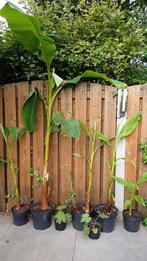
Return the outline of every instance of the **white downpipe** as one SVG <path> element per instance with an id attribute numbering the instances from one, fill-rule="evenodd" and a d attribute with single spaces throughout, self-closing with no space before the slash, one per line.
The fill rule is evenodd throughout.
<path id="1" fill-rule="evenodd" d="M 118 92 L 117 109 L 117 131 L 122 128 L 126 121 L 126 113 L 125 115 L 126 108 L 127 94 L 127 90 L 121 91 L 123 90 L 119 90 Z M 124 205 L 124 187 L 120 184 L 116 182 L 115 183 L 115 204 L 116 206 L 119 210 L 119 219 L 123 218 L 122 217 L 121 213 L 123 209 Z M 118 177 L 125 178 L 125 161 L 123 160 L 119 160 L 116 165 L 115 175 Z M 116 159 L 120 158 L 121 157 L 125 157 L 126 145 L 126 139 L 124 139 L 120 141 L 117 147 L 116 154 Z"/>

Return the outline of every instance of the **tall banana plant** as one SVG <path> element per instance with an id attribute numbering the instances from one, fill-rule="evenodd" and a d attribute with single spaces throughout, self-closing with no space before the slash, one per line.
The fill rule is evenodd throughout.
<path id="1" fill-rule="evenodd" d="M 48 201 L 47 197 L 48 193 L 48 188 L 47 184 L 49 179 L 48 166 L 49 147 L 50 143 L 50 137 L 53 129 L 52 120 L 52 108 L 55 100 L 60 91 L 66 86 L 72 86 L 79 82 L 82 79 L 87 78 L 100 78 L 112 84 L 117 88 L 125 88 L 126 84 L 122 82 L 112 79 L 101 73 L 95 72 L 89 70 L 69 81 L 65 83 L 62 78 L 58 76 L 55 72 L 51 70 L 52 61 L 56 53 L 56 47 L 52 39 L 41 31 L 38 18 L 27 14 L 22 10 L 10 2 L 7 2 L 4 7 L 0 11 L 0 16 L 4 17 L 7 21 L 9 27 L 13 33 L 16 40 L 23 45 L 25 49 L 26 49 L 38 57 L 42 61 L 46 64 L 47 69 L 48 81 L 48 98 L 46 101 L 45 99 L 38 90 L 34 90 L 29 96 L 26 101 L 23 107 L 22 114 L 25 124 L 27 128 L 30 132 L 34 131 L 36 125 L 37 113 L 37 106 L 38 100 L 42 101 L 44 105 L 46 116 L 46 126 L 45 149 L 44 169 L 43 178 L 42 203 L 42 209 L 46 209 L 48 206 Z M 66 130 L 75 129 L 73 137 L 79 133 L 79 127 L 78 123 L 74 119 L 74 123 L 71 119 L 66 125 L 65 122 L 65 118 L 63 122 L 63 117 L 61 117 L 61 124 L 66 126 Z M 57 117 L 60 115 L 58 113 Z"/>
<path id="2" fill-rule="evenodd" d="M 115 199 L 113 195 L 113 190 L 115 175 L 115 169 L 116 165 L 119 160 L 124 160 L 128 161 L 130 160 L 124 157 L 116 158 L 116 151 L 118 143 L 124 138 L 130 135 L 136 128 L 141 118 L 142 114 L 141 112 L 137 112 L 133 117 L 126 122 L 122 128 L 118 131 L 116 136 L 112 143 L 111 144 L 111 160 L 108 161 L 109 175 L 109 187 L 107 199 L 107 203 L 108 211 L 111 211 L 111 204 L 115 202 Z"/>
<path id="3" fill-rule="evenodd" d="M 4 159 L 1 155 L 0 160 L 0 164 L 7 164 L 11 171 L 13 179 L 14 189 L 15 194 L 14 194 L 10 192 L 7 196 L 7 198 L 14 199 L 16 202 L 16 209 L 20 209 L 20 196 L 18 184 L 18 170 L 13 161 L 12 156 L 12 151 L 13 144 L 17 142 L 20 136 L 21 136 L 25 133 L 26 129 L 21 129 L 13 127 L 8 127 L 4 128 L 2 124 L 0 122 L 0 131 L 2 135 L 6 145 L 6 159 Z M 11 142 L 9 138 L 9 137 L 11 136 Z"/>

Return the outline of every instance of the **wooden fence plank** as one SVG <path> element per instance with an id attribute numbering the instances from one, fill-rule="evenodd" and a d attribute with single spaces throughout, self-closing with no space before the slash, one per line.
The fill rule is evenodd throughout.
<path id="1" fill-rule="evenodd" d="M 5 211 L 5 197 L 6 193 L 5 188 L 5 171 L 4 164 L 0 164 L 0 211 Z M 3 91 L 1 87 L 0 90 L 0 123 L 3 123 L 4 122 L 3 113 L 4 113 L 3 110 Z M 5 157 L 4 152 L 4 142 L 1 132 L 0 135 L 0 155 L 3 159 Z"/>
<path id="2" fill-rule="evenodd" d="M 67 172 L 71 173 L 72 169 L 72 139 L 68 137 L 64 138 L 60 136 L 59 149 L 60 154 L 59 159 L 59 202 L 62 203 L 66 200 L 70 192 L 70 187 L 69 178 L 64 174 Z M 65 91 L 62 91 L 61 94 L 61 110 L 64 114 L 66 119 L 67 118 L 71 118 L 72 116 L 72 89 L 70 88 Z"/>
<path id="3" fill-rule="evenodd" d="M 4 89 L 4 93 L 5 113 L 5 121 L 6 127 L 16 127 L 17 122 L 16 115 L 16 107 L 17 109 L 16 102 L 16 93 L 15 84 L 10 84 L 12 85 L 6 85 Z M 15 195 L 13 178 L 12 173 L 9 167 L 7 167 L 7 193 L 9 194 L 13 194 Z M 17 144 L 13 144 L 11 149 L 12 159 L 16 167 L 18 167 L 17 156 Z M 8 209 L 15 205 L 15 200 L 9 199 L 8 200 Z M 12 138 L 10 138 L 9 141 L 10 143 L 12 140 Z"/>
<path id="4" fill-rule="evenodd" d="M 133 182 L 137 181 L 136 180 L 137 174 L 137 168 L 138 150 L 138 142 L 139 144 L 138 137 L 138 125 L 137 127 L 133 133 L 127 137 L 126 146 L 126 156 L 128 160 L 127 162 L 126 160 L 126 169 L 125 178 L 130 181 Z M 134 114 L 140 110 L 140 86 L 131 86 L 133 87 L 129 87 L 128 94 L 128 101 L 127 118 L 130 119 Z M 125 192 L 125 198 L 129 197 L 128 196 L 128 192 L 126 190 Z M 135 168 L 134 165 L 129 162 L 129 161 L 133 161 L 135 164 Z"/>
<path id="5" fill-rule="evenodd" d="M 85 202 L 85 198 L 86 180 L 86 160 L 82 159 L 83 158 L 74 157 L 74 184 L 77 200 L 79 202 Z M 81 84 L 79 84 L 75 89 L 75 117 L 76 119 L 81 121 L 86 124 L 86 106 L 87 84 L 85 83 Z M 85 157 L 86 155 L 86 136 L 81 130 L 81 135 L 79 140 L 75 140 L 75 149 L 74 153 L 76 153 L 80 154 Z"/>
<path id="6" fill-rule="evenodd" d="M 50 202 L 52 204 L 58 205 L 58 134 L 56 133 L 52 133 L 51 138 L 50 146 L 49 161 L 49 169 L 51 185 Z M 58 98 L 57 98 L 54 103 L 53 108 L 53 113 L 57 111 L 58 111 Z"/>
<path id="7" fill-rule="evenodd" d="M 102 92 L 102 86 L 98 84 L 90 84 L 90 128 L 91 126 L 92 128 L 94 120 L 96 122 L 97 130 L 101 132 L 101 119 L 102 121 L 101 114 L 101 110 Z M 94 163 L 94 170 L 92 183 L 92 187 L 91 202 L 93 204 L 99 203 L 100 199 L 100 150 L 98 150 L 95 156 Z"/>
<path id="8" fill-rule="evenodd" d="M 115 137 L 116 127 L 116 98 L 112 96 L 112 93 L 115 88 L 109 86 L 105 86 L 105 94 L 104 99 L 105 97 L 104 106 L 104 114 L 103 131 L 101 131 L 111 139 Z M 109 177 L 108 166 L 107 162 L 111 159 L 111 149 L 106 144 L 103 149 L 103 156 L 102 171 L 103 169 L 102 176 L 102 182 L 101 201 L 105 203 L 106 203 L 107 199 L 109 183 Z"/>
<path id="9" fill-rule="evenodd" d="M 33 146 L 32 144 L 33 150 L 33 157 L 32 155 L 33 163 L 33 167 L 38 173 L 41 178 L 43 174 L 44 164 L 44 118 L 43 109 L 43 105 L 41 101 L 39 101 L 38 108 L 38 120 L 35 132 L 33 134 Z M 33 196 L 34 202 L 40 202 L 41 198 L 41 186 L 37 186 L 39 187 L 33 187 Z M 43 81 L 34 81 L 33 83 L 32 81 L 31 87 L 32 89 L 37 88 L 43 95 Z"/>
<path id="10" fill-rule="evenodd" d="M 143 88 L 143 95 L 142 112 L 142 118 L 141 135 L 141 144 L 147 143 L 147 85 L 144 85 Z M 142 161 L 142 153 L 140 153 L 140 157 L 139 172 L 139 178 L 145 172 L 147 172 L 147 165 L 145 165 Z M 147 199 L 147 182 L 142 185 L 141 185 L 139 193 L 144 199 Z M 142 212 L 146 212 L 145 208 L 139 206 L 139 210 Z"/>
<path id="11" fill-rule="evenodd" d="M 21 202 L 24 203 L 28 203 L 31 197 L 31 180 L 28 170 L 30 167 L 30 135 L 28 131 L 26 134 L 19 138 L 19 157 L 20 161 L 19 168 L 19 180 L 20 190 L 20 194 L 22 198 Z M 25 127 L 22 119 L 22 107 L 27 96 L 29 92 L 29 84 L 27 83 L 22 83 L 17 86 L 18 100 L 18 125 L 20 128 L 24 128 Z"/>

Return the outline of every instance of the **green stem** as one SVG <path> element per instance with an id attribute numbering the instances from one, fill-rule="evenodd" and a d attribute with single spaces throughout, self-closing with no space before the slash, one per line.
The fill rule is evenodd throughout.
<path id="1" fill-rule="evenodd" d="M 108 194 L 107 203 L 109 207 L 111 205 L 112 195 L 113 186 L 114 180 L 113 180 L 115 168 L 116 162 L 116 158 L 115 160 L 116 156 L 116 143 L 113 148 L 112 146 L 112 157 L 110 170 L 109 175 L 109 187 Z"/>
<path id="2" fill-rule="evenodd" d="M 13 178 L 14 186 L 16 197 L 16 208 L 19 209 L 20 207 L 20 198 L 18 186 L 17 176 L 17 172 L 14 165 L 11 154 L 11 150 L 9 145 L 7 142 L 7 157 L 9 168 L 11 169 Z"/>

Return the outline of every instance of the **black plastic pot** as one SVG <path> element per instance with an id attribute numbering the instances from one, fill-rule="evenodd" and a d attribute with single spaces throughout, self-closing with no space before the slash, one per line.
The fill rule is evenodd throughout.
<path id="1" fill-rule="evenodd" d="M 18 210 L 16 210 L 16 206 L 15 206 L 11 209 L 13 218 L 13 223 L 17 226 L 21 226 L 26 224 L 27 222 L 28 224 L 29 218 L 28 219 L 29 206 L 27 205 L 21 205 L 21 208 Z"/>
<path id="2" fill-rule="evenodd" d="M 81 218 L 84 213 L 84 209 L 83 211 L 82 208 L 84 205 L 80 204 L 77 204 L 77 209 L 74 209 L 72 213 L 72 220 L 73 228 L 79 231 L 82 231 L 83 229 L 83 223 L 81 222 Z"/>
<path id="3" fill-rule="evenodd" d="M 59 231 L 61 231 L 65 230 L 66 227 L 66 223 L 62 222 L 60 224 L 55 221 L 55 229 Z"/>
<path id="4" fill-rule="evenodd" d="M 128 210 L 123 210 L 122 214 L 123 212 L 124 227 L 127 231 L 132 232 L 136 232 L 138 231 L 140 227 L 140 223 L 142 218 L 142 214 L 141 213 L 134 210 L 133 209 L 132 214 L 130 217 L 129 212 Z"/>
<path id="5" fill-rule="evenodd" d="M 40 230 L 44 230 L 50 227 L 51 226 L 52 214 L 53 210 L 52 212 L 52 207 L 47 208 L 49 209 L 42 210 L 41 208 L 37 208 L 35 207 L 39 204 L 33 204 L 31 207 L 31 211 L 32 215 L 33 223 L 34 228 Z"/>
<path id="6" fill-rule="evenodd" d="M 98 218 L 98 222 L 102 225 L 102 232 L 110 233 L 110 232 L 114 231 L 116 222 L 117 215 L 118 213 L 118 209 L 115 207 L 113 207 L 113 211 L 111 215 L 110 214 L 107 218 L 101 219 L 103 218 Z M 98 210 L 102 212 L 103 212 L 103 209 L 107 206 L 104 204 L 99 204 L 95 206 L 95 211 L 99 211 Z"/>
<path id="7" fill-rule="evenodd" d="M 100 238 L 100 235 L 101 231 L 100 233 L 102 226 L 99 222 L 95 221 L 91 221 L 89 225 L 90 227 L 90 232 L 88 236 L 90 237 L 88 238 L 95 240 Z M 91 228 L 92 228 L 92 226 L 99 228 L 98 229 L 97 233 L 94 233 Z"/>

